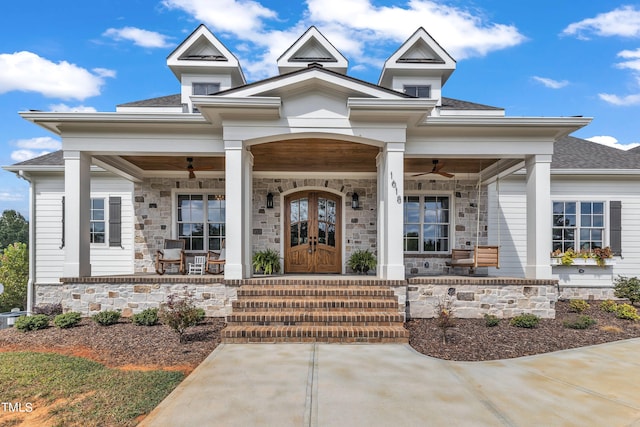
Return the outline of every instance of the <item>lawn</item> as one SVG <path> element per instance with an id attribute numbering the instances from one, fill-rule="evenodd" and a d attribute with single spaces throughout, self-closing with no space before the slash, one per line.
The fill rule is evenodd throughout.
<path id="1" fill-rule="evenodd" d="M 102 364 L 84 358 L 50 353 L 24 352 L 0 353 L 0 387 L 2 391 L 0 411 L 0 427 L 7 427 L 20 425 L 75 426 L 132 426 L 159 404 L 184 378 L 185 374 L 179 371 L 151 370 L 124 370 L 106 367 Z"/>

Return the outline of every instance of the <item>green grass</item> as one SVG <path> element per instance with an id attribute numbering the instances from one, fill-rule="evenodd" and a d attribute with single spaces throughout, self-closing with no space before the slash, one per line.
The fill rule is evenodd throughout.
<path id="1" fill-rule="evenodd" d="M 149 412 L 159 404 L 184 378 L 184 373 L 169 371 L 124 371 L 108 368 L 98 363 L 83 358 L 44 353 L 23 352 L 0 353 L 0 388 L 4 402 L 32 402 L 34 414 L 43 406 L 58 401 L 49 411 L 53 425 L 68 426 L 78 425 L 89 426 L 117 425 L 122 426 L 136 425 L 135 418 Z"/>

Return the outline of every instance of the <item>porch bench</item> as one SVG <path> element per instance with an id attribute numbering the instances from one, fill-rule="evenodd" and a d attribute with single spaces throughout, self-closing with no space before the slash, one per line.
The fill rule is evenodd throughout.
<path id="1" fill-rule="evenodd" d="M 469 274 L 474 274 L 476 267 L 494 267 L 499 268 L 499 246 L 489 245 L 477 245 L 474 250 L 466 249 L 452 249 L 451 256 L 451 260 L 444 263 L 451 269 L 458 267 L 469 269 Z"/>

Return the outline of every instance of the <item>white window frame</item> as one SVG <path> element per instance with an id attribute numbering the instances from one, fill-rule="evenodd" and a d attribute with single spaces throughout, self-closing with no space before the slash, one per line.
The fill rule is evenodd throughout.
<path id="1" fill-rule="evenodd" d="M 420 98 L 430 99 L 431 97 L 431 85 L 409 84 L 404 84 L 403 87 L 403 93 Z M 420 89 L 426 89 L 428 92 L 427 96 L 419 96 L 419 93 Z M 415 89 L 415 95 L 412 93 L 408 93 L 409 88 L 410 89 Z"/>
<path id="2" fill-rule="evenodd" d="M 192 87 L 192 95 L 196 95 L 205 96 L 212 94 L 210 93 L 215 93 L 220 91 L 221 86 L 220 82 L 211 82 L 199 81 L 195 81 L 191 83 Z M 208 86 L 212 86 L 214 85 L 218 87 L 215 91 L 207 91 L 207 93 L 200 94 L 196 94 L 196 86 L 199 86 L 197 85 Z"/>
<path id="3" fill-rule="evenodd" d="M 108 246 L 109 242 L 109 233 L 108 226 L 109 222 L 108 213 L 108 197 L 91 197 L 90 200 L 90 244 L 96 246 Z M 94 233 L 92 225 L 96 223 L 103 223 L 104 227 L 104 231 L 102 233 L 104 237 L 103 242 L 93 242 L 94 235 L 99 233 Z M 102 206 L 103 219 L 99 220 L 94 220 L 93 216 L 94 208 L 94 201 L 98 200 L 102 200 L 103 205 Z"/>
<path id="4" fill-rule="evenodd" d="M 405 200 L 404 197 L 419 197 L 419 206 L 420 216 L 418 244 L 418 251 L 404 251 L 405 254 L 410 255 L 431 255 L 450 254 L 453 247 L 454 239 L 453 231 L 455 230 L 455 198 L 453 192 L 431 191 L 422 191 L 420 192 L 405 192 L 403 199 L 403 251 L 405 246 L 404 229 Z M 448 249 L 444 251 L 425 251 L 423 247 L 424 213 L 424 197 L 447 197 L 449 201 L 448 242 Z"/>
<path id="5" fill-rule="evenodd" d="M 178 216 L 178 197 L 184 195 L 195 195 L 202 196 L 203 200 L 207 202 L 203 204 L 203 216 L 202 220 L 203 226 L 203 250 L 192 250 L 187 247 L 187 251 L 191 253 L 206 253 L 210 250 L 220 250 L 217 248 L 209 248 L 209 238 L 215 238 L 215 236 L 209 236 L 209 226 L 208 217 L 209 205 L 208 201 L 210 196 L 226 197 L 223 191 L 203 191 L 184 189 L 172 189 L 172 239 L 180 239 Z M 225 207 L 225 231 L 221 238 L 222 242 L 226 237 L 226 205 Z"/>
<path id="6" fill-rule="evenodd" d="M 554 209 L 554 203 L 576 203 L 576 223 L 574 233 L 574 244 L 573 249 L 575 252 L 582 250 L 582 242 L 580 237 L 581 229 L 602 229 L 602 247 L 607 247 L 609 244 L 609 236 L 610 232 L 609 221 L 609 204 L 607 201 L 599 199 L 577 198 L 569 198 L 565 199 L 554 199 L 552 202 L 552 231 L 552 246 L 555 250 L 555 242 L 559 241 L 558 239 L 554 239 L 554 233 L 553 229 L 558 228 L 567 228 L 565 227 L 556 227 L 554 219 L 555 214 Z M 594 227 L 582 226 L 581 209 L 583 203 L 602 203 L 603 209 L 602 215 L 603 217 L 603 227 Z M 591 248 L 583 248 L 587 250 L 591 250 Z M 563 236 L 562 242 L 566 241 Z M 569 245 L 565 250 L 569 248 Z"/>

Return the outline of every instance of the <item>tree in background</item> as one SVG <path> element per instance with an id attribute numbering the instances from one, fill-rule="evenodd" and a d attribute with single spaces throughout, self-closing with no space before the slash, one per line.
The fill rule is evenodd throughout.
<path id="1" fill-rule="evenodd" d="M 27 292 L 27 285 L 29 272 L 28 261 L 28 252 L 26 244 L 18 242 L 11 244 L 5 248 L 0 259 L 0 281 L 4 286 L 4 291 L 0 296 L 0 312 L 5 312 L 17 307 L 24 310 L 26 306 Z"/>
<path id="2" fill-rule="evenodd" d="M 6 248 L 13 243 L 20 242 L 26 244 L 28 243 L 29 232 L 28 223 L 24 217 L 21 214 L 14 210 L 5 210 L 0 218 L 0 250 Z"/>

